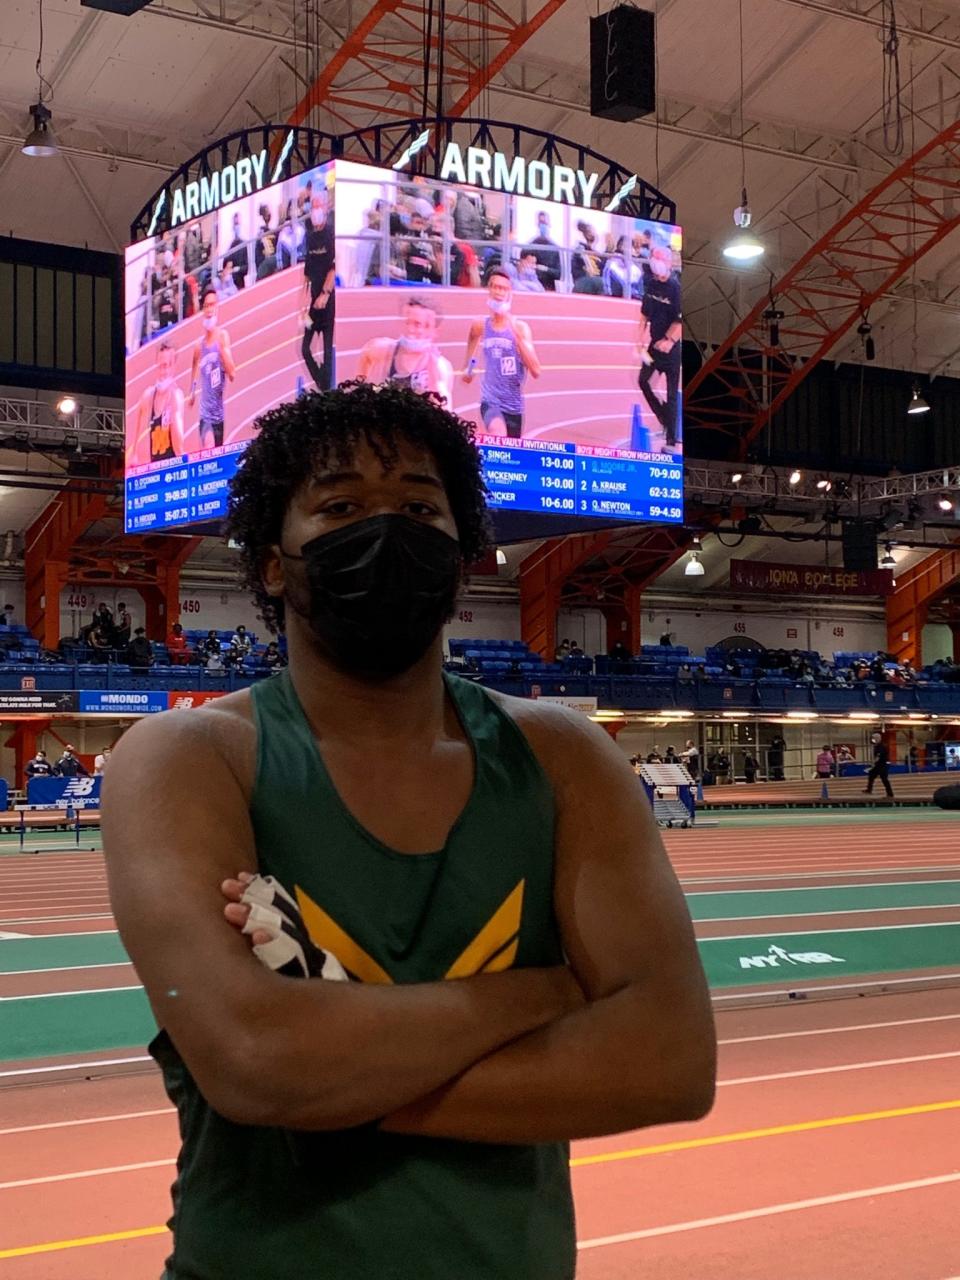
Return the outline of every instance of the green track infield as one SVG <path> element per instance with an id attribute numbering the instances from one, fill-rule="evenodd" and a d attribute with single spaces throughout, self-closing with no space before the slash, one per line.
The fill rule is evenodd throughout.
<path id="1" fill-rule="evenodd" d="M 117 934 L 114 930 L 95 933 L 8 939 L 0 941 L 0 974 L 121 963 L 130 963 Z"/>
<path id="2" fill-rule="evenodd" d="M 710 984 L 714 989 L 763 984 L 784 984 L 812 978 L 828 981 L 875 973 L 960 967 L 960 924 L 936 924 L 804 933 L 788 932 L 700 940 L 699 947 Z M 137 988 L 39 997 L 12 997 L 0 999 L 0 1061 L 11 1061 L 145 1045 L 156 1031 L 144 992 Z"/>
<path id="3" fill-rule="evenodd" d="M 960 905 L 960 880 L 890 883 L 783 889 L 693 893 L 687 895 L 688 906 L 695 921 L 828 914 L 834 912 Z"/>

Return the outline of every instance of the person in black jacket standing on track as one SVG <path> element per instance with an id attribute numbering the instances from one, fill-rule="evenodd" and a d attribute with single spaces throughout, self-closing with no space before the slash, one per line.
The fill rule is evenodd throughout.
<path id="1" fill-rule="evenodd" d="M 892 799 L 894 795 L 888 776 L 889 752 L 883 740 L 882 734 L 878 731 L 873 733 L 871 739 L 873 747 L 874 763 L 868 775 L 865 794 L 872 794 L 874 782 L 878 779 L 882 782 L 888 798 Z"/>

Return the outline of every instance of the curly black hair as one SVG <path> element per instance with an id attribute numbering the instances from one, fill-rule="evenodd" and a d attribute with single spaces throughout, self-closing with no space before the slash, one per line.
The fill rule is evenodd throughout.
<path id="1" fill-rule="evenodd" d="M 326 468 L 330 462 L 349 462 L 361 441 L 366 443 L 387 471 L 397 464 L 399 444 L 406 443 L 429 453 L 436 463 L 458 531 L 465 566 L 477 562 L 492 544 L 480 456 L 474 441 L 474 426 L 443 408 L 435 396 L 388 384 L 377 387 L 361 382 L 348 382 L 331 391 L 307 393 L 262 415 L 256 423 L 258 434 L 248 447 L 231 485 L 226 532 L 240 547 L 243 583 L 252 593 L 263 621 L 273 633 L 284 630 L 284 602 L 267 594 L 263 580 L 263 561 L 270 548 L 280 543 L 283 521 L 292 497 L 311 475 Z"/>

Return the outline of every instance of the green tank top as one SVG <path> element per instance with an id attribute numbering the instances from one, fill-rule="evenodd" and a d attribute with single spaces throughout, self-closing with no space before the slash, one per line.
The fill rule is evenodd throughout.
<path id="1" fill-rule="evenodd" d="M 162 1032 L 152 1047 L 179 1115 L 182 1145 L 173 1192 L 174 1252 L 167 1263 L 166 1280 L 452 1280 L 570 1280 L 575 1270 L 574 1221 L 566 1144 L 498 1145 L 391 1135 L 371 1126 L 338 1132 L 307 1133 L 243 1126 L 226 1121 L 207 1105 L 168 1038 Z M 554 804 L 551 786 L 519 728 L 478 685 L 445 676 L 447 690 L 475 753 L 474 790 L 441 851 L 412 855 L 395 852 L 367 832 L 346 809 L 332 783 L 287 672 L 255 686 L 252 692 L 258 741 L 258 770 L 250 807 L 260 868 L 296 893 L 314 941 L 335 953 L 352 975 L 364 981 L 420 983 L 526 966 L 551 966 L 564 960 L 553 905 Z"/>

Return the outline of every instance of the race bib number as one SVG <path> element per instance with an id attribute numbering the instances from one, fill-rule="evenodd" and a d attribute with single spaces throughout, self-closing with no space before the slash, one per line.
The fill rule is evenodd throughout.
<path id="1" fill-rule="evenodd" d="M 212 366 L 210 373 L 210 385 L 211 389 L 216 390 L 220 388 L 222 377 L 221 370 L 219 364 Z"/>
<path id="2" fill-rule="evenodd" d="M 517 361 L 514 355 L 500 356 L 500 372 L 502 377 L 512 377 L 517 375 Z"/>

